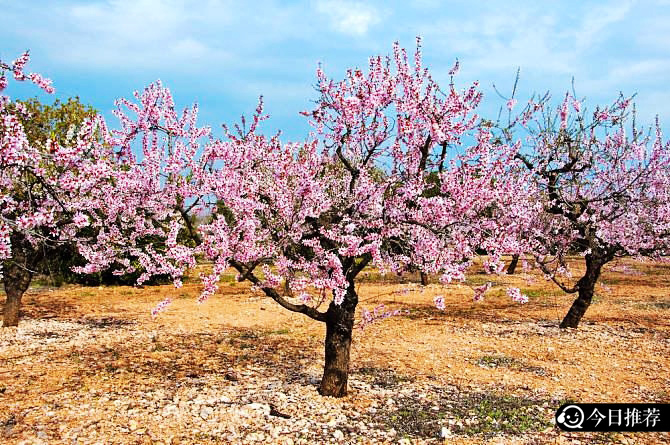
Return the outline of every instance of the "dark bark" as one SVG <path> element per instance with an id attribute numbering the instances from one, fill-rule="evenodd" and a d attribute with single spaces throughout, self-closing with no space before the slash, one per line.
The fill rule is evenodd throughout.
<path id="1" fill-rule="evenodd" d="M 573 303 L 568 312 L 560 324 L 560 328 L 577 328 L 581 320 L 592 301 L 593 296 L 595 292 L 595 286 L 601 272 L 602 267 L 606 261 L 598 256 L 586 255 L 586 271 L 583 277 L 577 282 L 578 296 Z"/>
<path id="2" fill-rule="evenodd" d="M 354 281 L 356 277 L 369 263 L 372 259 L 371 255 L 366 254 L 358 259 L 352 258 L 341 259 L 348 283 L 347 289 L 342 303 L 337 305 L 333 300 L 325 313 L 304 304 L 293 304 L 278 293 L 275 289 L 267 287 L 261 287 L 265 294 L 272 298 L 283 307 L 294 312 L 302 313 L 317 321 L 326 322 L 326 329 L 324 371 L 319 391 L 323 396 L 341 397 L 347 395 L 347 389 L 350 355 L 350 351 L 356 306 L 358 302 Z M 254 266 L 247 266 L 232 259 L 230 263 L 240 274 L 242 279 L 247 279 L 257 286 L 261 286 L 261 282 L 253 273 Z"/>
<path id="3" fill-rule="evenodd" d="M 342 397 L 346 395 L 349 369 L 350 351 L 354 321 L 355 311 L 358 300 L 353 281 L 351 279 L 343 302 L 338 306 L 332 301 L 326 313 L 326 330 L 324 371 L 319 390 L 320 394 L 325 396 Z"/>
<path id="4" fill-rule="evenodd" d="M 26 257 L 23 252 L 13 249 L 13 257 L 11 262 L 6 263 L 3 280 L 6 294 L 6 300 L 3 315 L 3 327 L 16 326 L 18 325 L 21 300 L 22 296 L 28 288 L 32 279 L 32 274 L 26 267 Z"/>
<path id="5" fill-rule="evenodd" d="M 514 274 L 519 261 L 520 255 L 518 254 L 514 254 L 516 255 L 513 255 L 512 259 L 507 269 L 506 273 L 512 275 Z"/>
<path id="6" fill-rule="evenodd" d="M 421 285 L 426 286 L 428 285 L 428 276 L 425 272 L 421 271 L 420 273 Z"/>

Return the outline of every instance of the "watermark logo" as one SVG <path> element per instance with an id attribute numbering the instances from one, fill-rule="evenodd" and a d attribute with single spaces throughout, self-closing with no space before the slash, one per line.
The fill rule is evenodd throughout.
<path id="1" fill-rule="evenodd" d="M 592 404 L 574 403 L 572 404 L 565 404 L 558 408 L 555 419 L 558 427 L 565 431 L 585 431 L 594 432 L 601 431 L 636 432 L 645 431 L 649 432 L 658 431 L 670 431 L 670 405 L 666 404 Z"/>
<path id="2" fill-rule="evenodd" d="M 569 431 L 571 430 L 582 429 L 582 425 L 584 421 L 585 417 L 583 410 L 579 406 L 575 405 L 564 405 L 557 411 L 556 421 L 558 425 L 563 426 L 561 428 Z"/>

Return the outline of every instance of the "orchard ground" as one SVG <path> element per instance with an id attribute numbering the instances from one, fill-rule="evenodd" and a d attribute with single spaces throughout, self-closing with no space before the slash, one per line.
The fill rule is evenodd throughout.
<path id="1" fill-rule="evenodd" d="M 574 299 L 535 273 L 531 284 L 522 276 L 471 274 L 465 284 L 420 286 L 396 277 L 361 274 L 359 311 L 384 304 L 387 309 L 410 310 L 406 314 L 379 321 L 355 332 L 348 396 L 341 399 L 319 397 L 317 390 L 323 364 L 324 325 L 283 309 L 268 298 L 251 292 L 247 283 L 235 283 L 232 272 L 225 276 L 218 294 L 200 306 L 195 301 L 199 287 L 196 279 L 188 280 L 184 287 L 32 288 L 24 298 L 23 316 L 18 327 L 0 329 L 0 442 L 8 444 L 103 443 L 107 444 L 314 443 L 517 443 L 521 444 L 568 443 L 670 444 L 670 433 L 563 433 L 551 423 L 557 407 L 568 400 L 583 402 L 670 402 L 670 264 L 624 261 L 604 274 L 594 302 L 578 330 L 560 330 L 557 325 Z M 526 306 L 511 302 L 503 290 L 507 285 L 519 286 L 531 299 Z M 471 287 L 490 281 L 496 285 L 483 302 L 473 303 Z M 175 302 L 154 320 L 150 315 L 151 308 L 169 294 Z M 435 295 L 445 295 L 446 310 L 438 311 L 432 303 Z"/>

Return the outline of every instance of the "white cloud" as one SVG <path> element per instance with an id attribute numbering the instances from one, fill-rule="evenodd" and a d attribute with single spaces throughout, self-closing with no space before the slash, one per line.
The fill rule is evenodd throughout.
<path id="1" fill-rule="evenodd" d="M 663 80 L 667 78 L 667 73 L 670 72 L 670 59 L 651 59 L 630 63 L 612 70 L 609 75 L 609 81 L 615 84 L 625 83 L 629 82 L 638 83 L 650 80 Z"/>
<path id="2" fill-rule="evenodd" d="M 109 0 L 105 2 L 74 5 L 66 13 L 65 21 L 68 26 L 64 32 L 69 35 L 71 45 L 65 46 L 60 50 L 62 58 L 71 62 L 101 67 L 110 66 L 126 66 L 130 65 L 134 68 L 152 68 L 164 66 L 171 63 L 176 67 L 207 59 L 220 59 L 226 56 L 224 51 L 207 45 L 197 34 L 198 24 L 202 25 L 203 18 L 220 20 L 221 24 L 225 26 L 225 8 L 221 2 L 206 2 L 198 4 L 199 16 L 194 16 L 195 8 L 183 1 L 161 0 Z"/>
<path id="3" fill-rule="evenodd" d="M 577 50 L 586 50 L 591 48 L 606 38 L 607 30 L 612 25 L 625 19 L 630 12 L 633 6 L 634 1 L 624 1 L 622 2 L 616 2 L 590 9 L 586 11 L 579 27 L 574 30 L 574 41 Z"/>
<path id="4" fill-rule="evenodd" d="M 657 14 L 650 18 L 646 17 L 636 36 L 636 43 L 642 48 L 664 52 L 666 54 L 670 52 L 670 33 L 668 33 L 668 23 L 670 23 L 670 7 L 664 14 Z M 668 5 L 670 6 L 670 0 L 668 0 Z"/>
<path id="5" fill-rule="evenodd" d="M 381 21 L 380 13 L 372 6 L 357 2 L 343 2 L 335 0 L 322 0 L 317 3 L 317 11 L 322 14 L 330 16 L 331 26 L 337 31 L 346 34 L 356 36 L 362 36 L 368 33 L 369 28 L 377 24 Z"/>
<path id="6" fill-rule="evenodd" d="M 423 26 L 422 33 L 428 41 L 442 42 L 444 53 L 453 57 L 458 56 L 462 61 L 463 69 L 471 72 L 475 71 L 481 74 L 493 71 L 504 70 L 511 73 L 518 65 L 525 69 L 534 69 L 556 73 L 568 73 L 574 69 L 576 55 L 567 41 L 568 34 L 559 26 L 559 17 L 549 13 L 542 14 L 537 11 L 519 11 L 512 8 L 503 8 L 466 20 L 453 18 L 437 21 L 433 25 Z"/>

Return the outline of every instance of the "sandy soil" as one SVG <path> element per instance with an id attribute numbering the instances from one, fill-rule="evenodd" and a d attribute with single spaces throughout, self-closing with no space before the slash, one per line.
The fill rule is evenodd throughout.
<path id="1" fill-rule="evenodd" d="M 322 364 L 323 325 L 284 310 L 269 299 L 251 292 L 247 284 L 226 279 L 218 295 L 201 305 L 194 303 L 199 288 L 195 279 L 183 287 L 77 287 L 32 289 L 24 298 L 24 316 L 18 328 L 0 328 L 0 443 L 154 443 L 527 443 L 670 443 L 667 433 L 590 434 L 561 432 L 552 425 L 555 409 L 567 399 L 582 402 L 670 402 L 670 265 L 626 261 L 626 268 L 606 272 L 594 302 L 578 330 L 561 330 L 556 327 L 573 299 L 537 275 L 498 276 L 473 273 L 465 284 L 420 286 L 397 277 L 385 278 L 372 272 L 360 283 L 361 309 L 384 304 L 387 310 L 400 309 L 409 313 L 379 321 L 355 332 L 349 395 L 342 399 L 321 398 L 316 391 Z M 531 298 L 526 306 L 511 302 L 503 290 L 508 285 L 518 286 Z M 472 302 L 472 286 L 490 281 L 495 285 L 483 302 Z M 149 309 L 169 294 L 175 299 L 169 309 L 153 320 Z M 431 302 L 436 295 L 445 296 L 447 309 L 439 312 Z"/>

